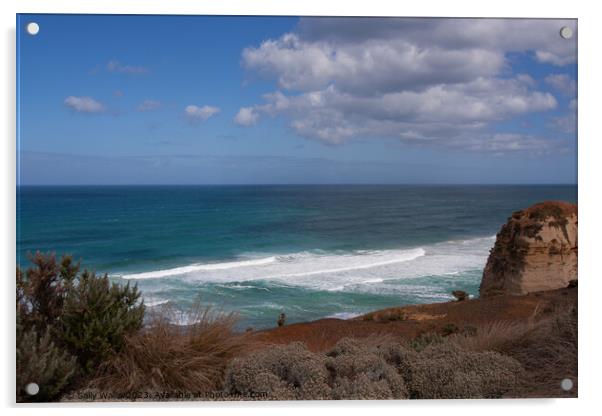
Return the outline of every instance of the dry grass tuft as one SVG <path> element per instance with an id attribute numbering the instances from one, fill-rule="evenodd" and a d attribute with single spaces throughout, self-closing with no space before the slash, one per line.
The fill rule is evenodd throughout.
<path id="1" fill-rule="evenodd" d="M 465 350 L 478 351 L 495 351 L 518 360 L 526 371 L 523 380 L 507 395 L 513 397 L 576 397 L 578 340 L 577 333 L 577 304 L 566 304 L 548 314 L 539 307 L 528 321 L 520 322 L 495 322 L 478 327 L 475 336 L 467 336 L 458 334 L 448 337 L 449 341 Z M 560 388 L 561 379 L 568 378 L 573 381 L 574 387 L 569 393 Z"/>
<path id="2" fill-rule="evenodd" d="M 117 394 L 122 394 L 132 391 L 164 391 L 177 390 L 197 392 L 207 392 L 220 388 L 219 384 L 225 367 L 232 358 L 242 353 L 248 346 L 249 335 L 234 332 L 234 326 L 238 318 L 232 314 L 224 314 L 208 307 L 204 308 L 196 307 L 190 315 L 190 325 L 184 326 L 173 325 L 168 318 L 173 315 L 169 309 L 165 309 L 151 317 L 151 321 L 147 328 L 136 335 L 126 338 L 125 350 L 101 366 L 97 375 L 90 383 L 90 387 Z"/>
<path id="3" fill-rule="evenodd" d="M 540 322 L 523 338 L 506 348 L 506 353 L 519 361 L 528 372 L 527 376 L 521 386 L 509 394 L 518 397 L 577 397 L 578 346 L 577 321 L 577 306 L 573 305 Z M 573 389 L 567 392 L 561 389 L 560 384 L 565 377 L 571 379 L 574 385 Z"/>

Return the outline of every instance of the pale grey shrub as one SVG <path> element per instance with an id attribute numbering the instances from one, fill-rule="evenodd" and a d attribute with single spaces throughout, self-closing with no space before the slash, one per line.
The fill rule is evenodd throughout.
<path id="1" fill-rule="evenodd" d="M 445 343 L 427 347 L 418 356 L 418 360 L 408 360 L 409 368 L 407 372 L 409 376 L 408 383 L 412 398 L 430 399 L 445 398 L 496 398 L 500 397 L 519 382 L 523 370 L 521 365 L 514 359 L 495 352 L 478 352 L 466 351 L 451 343 Z"/>
<path id="2" fill-rule="evenodd" d="M 243 358 L 233 360 L 226 370 L 225 381 L 225 389 L 232 394 L 240 394 L 244 395 L 253 392 L 264 392 L 268 394 L 267 400 L 299 400 L 326 399 L 331 397 L 331 389 L 327 383 L 329 374 L 324 364 L 324 356 L 320 354 L 314 354 L 307 350 L 304 344 L 296 342 L 286 345 L 279 345 L 254 352 Z"/>
<path id="3" fill-rule="evenodd" d="M 518 361 L 495 352 L 477 352 L 465 350 L 450 342 L 430 345 L 418 352 L 409 345 L 392 342 L 384 342 L 378 345 L 352 339 L 344 338 L 325 354 L 310 352 L 300 343 L 270 347 L 232 361 L 227 370 L 224 384 L 226 391 L 232 394 L 246 394 L 250 392 L 268 392 L 268 399 L 276 400 L 357 399 L 413 399 L 493 398 L 500 397 L 518 383 L 523 370 Z"/>
<path id="4" fill-rule="evenodd" d="M 388 363 L 378 352 L 377 348 L 369 346 L 356 340 L 345 338 L 338 342 L 332 350 L 327 353 L 326 366 L 331 374 L 333 399 L 402 399 L 407 398 L 407 390 L 403 379 L 393 366 Z"/>

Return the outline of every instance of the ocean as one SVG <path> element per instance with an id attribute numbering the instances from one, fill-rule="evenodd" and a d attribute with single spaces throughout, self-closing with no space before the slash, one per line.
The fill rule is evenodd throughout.
<path id="1" fill-rule="evenodd" d="M 17 264 L 27 267 L 29 254 L 38 251 L 71 254 L 85 268 L 108 274 L 115 282 L 137 284 L 149 309 L 160 308 L 164 305 L 183 313 L 174 315 L 174 324 L 188 324 L 186 311 L 199 302 L 227 312 L 234 311 L 240 315 L 239 328 L 274 327 L 281 311 L 287 315 L 287 324 L 327 317 L 349 318 L 372 310 L 398 305 L 449 301 L 453 290 L 463 290 L 477 297 L 481 275 L 496 234 L 512 212 L 544 200 L 577 201 L 577 187 L 569 185 L 483 186 L 338 185 L 302 186 L 275 185 L 271 186 L 22 186 L 17 188 Z"/>

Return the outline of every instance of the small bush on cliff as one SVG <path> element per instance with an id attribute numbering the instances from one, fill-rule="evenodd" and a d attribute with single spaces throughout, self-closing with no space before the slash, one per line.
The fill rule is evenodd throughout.
<path id="1" fill-rule="evenodd" d="M 454 290 L 456 291 L 452 291 L 452 294 L 456 300 L 457 301 L 463 301 L 469 298 L 469 296 L 467 292 L 459 290 Z"/>
<path id="2" fill-rule="evenodd" d="M 21 325 L 17 325 L 16 372 L 16 402 L 35 401 L 44 402 L 56 400 L 69 386 L 72 381 L 77 370 L 76 358 L 56 347 L 48 329 L 40 336 L 34 328 L 26 330 Z M 39 392 L 34 395 L 27 394 L 25 388 L 30 383 L 36 383 L 39 387 Z"/>
<path id="3" fill-rule="evenodd" d="M 443 336 L 447 336 L 458 333 L 460 330 L 458 326 L 456 324 L 452 323 L 447 323 L 442 327 L 441 332 Z"/>
<path id="4" fill-rule="evenodd" d="M 29 259 L 33 265 L 24 272 L 18 267 L 16 274 L 16 289 L 17 315 L 20 322 L 26 329 L 33 327 L 43 330 L 48 327 L 53 327 L 62 317 L 64 301 L 76 277 L 79 265 L 73 263 L 71 257 L 63 257 L 58 264 L 54 255 L 44 255 L 38 252 Z"/>
<path id="5" fill-rule="evenodd" d="M 421 334 L 413 339 L 409 344 L 412 349 L 418 352 L 422 351 L 424 349 L 428 346 L 434 344 L 440 344 L 444 342 L 444 337 L 437 333 L 432 333 L 428 332 L 430 333 L 425 333 Z"/>
<path id="6" fill-rule="evenodd" d="M 140 294 L 136 287 L 130 287 L 129 283 L 125 286 L 110 283 L 107 276 L 98 277 L 93 273 L 85 271 L 78 276 L 77 283 L 70 287 L 65 298 L 58 335 L 67 348 L 75 354 L 85 373 L 92 374 L 101 363 L 123 349 L 127 334 L 133 334 L 142 327 L 145 307 L 139 301 Z"/>

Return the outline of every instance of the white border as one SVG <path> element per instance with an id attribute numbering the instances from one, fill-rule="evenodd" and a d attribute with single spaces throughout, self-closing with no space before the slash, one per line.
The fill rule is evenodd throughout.
<path id="1" fill-rule="evenodd" d="M 151 4 L 137 0 L 106 0 L 96 3 L 74 0 L 3 0 L 0 4 L 3 36 L 1 62 L 3 98 L 0 103 L 4 134 L 1 153 L 2 199 L 0 263 L 3 271 L 4 335 L 2 345 L 1 404 L 10 407 L 9 414 L 41 412 L 50 415 L 81 413 L 82 409 L 74 405 L 48 405 L 41 407 L 14 407 L 14 316 L 15 224 L 15 13 L 101 13 L 124 14 L 230 14 L 388 16 L 493 17 L 558 17 L 579 19 L 579 214 L 581 222 L 580 243 L 580 338 L 579 399 L 549 400 L 386 402 L 205 403 L 109 404 L 86 407 L 86 413 L 99 414 L 125 406 L 128 413 L 163 415 L 168 408 L 177 406 L 177 415 L 204 412 L 215 414 L 241 413 L 261 415 L 270 414 L 300 414 L 337 411 L 361 416 L 373 408 L 380 413 L 419 412 L 450 414 L 481 414 L 501 415 L 528 410 L 554 415 L 574 414 L 591 410 L 599 399 L 601 342 L 600 310 L 595 308 L 602 291 L 596 260 L 599 255 L 597 240 L 602 233 L 598 212 L 602 206 L 599 178 L 602 134 L 598 123 L 600 108 L 598 96 L 602 91 L 600 79 L 602 73 L 599 41 L 602 37 L 602 23 L 593 2 L 561 1 L 530 2 L 523 0 L 499 0 L 495 2 L 463 0 L 427 0 L 398 2 L 379 0 L 362 1 L 340 0 L 305 0 L 294 3 L 277 0 L 225 0 L 215 1 L 165 0 Z"/>

